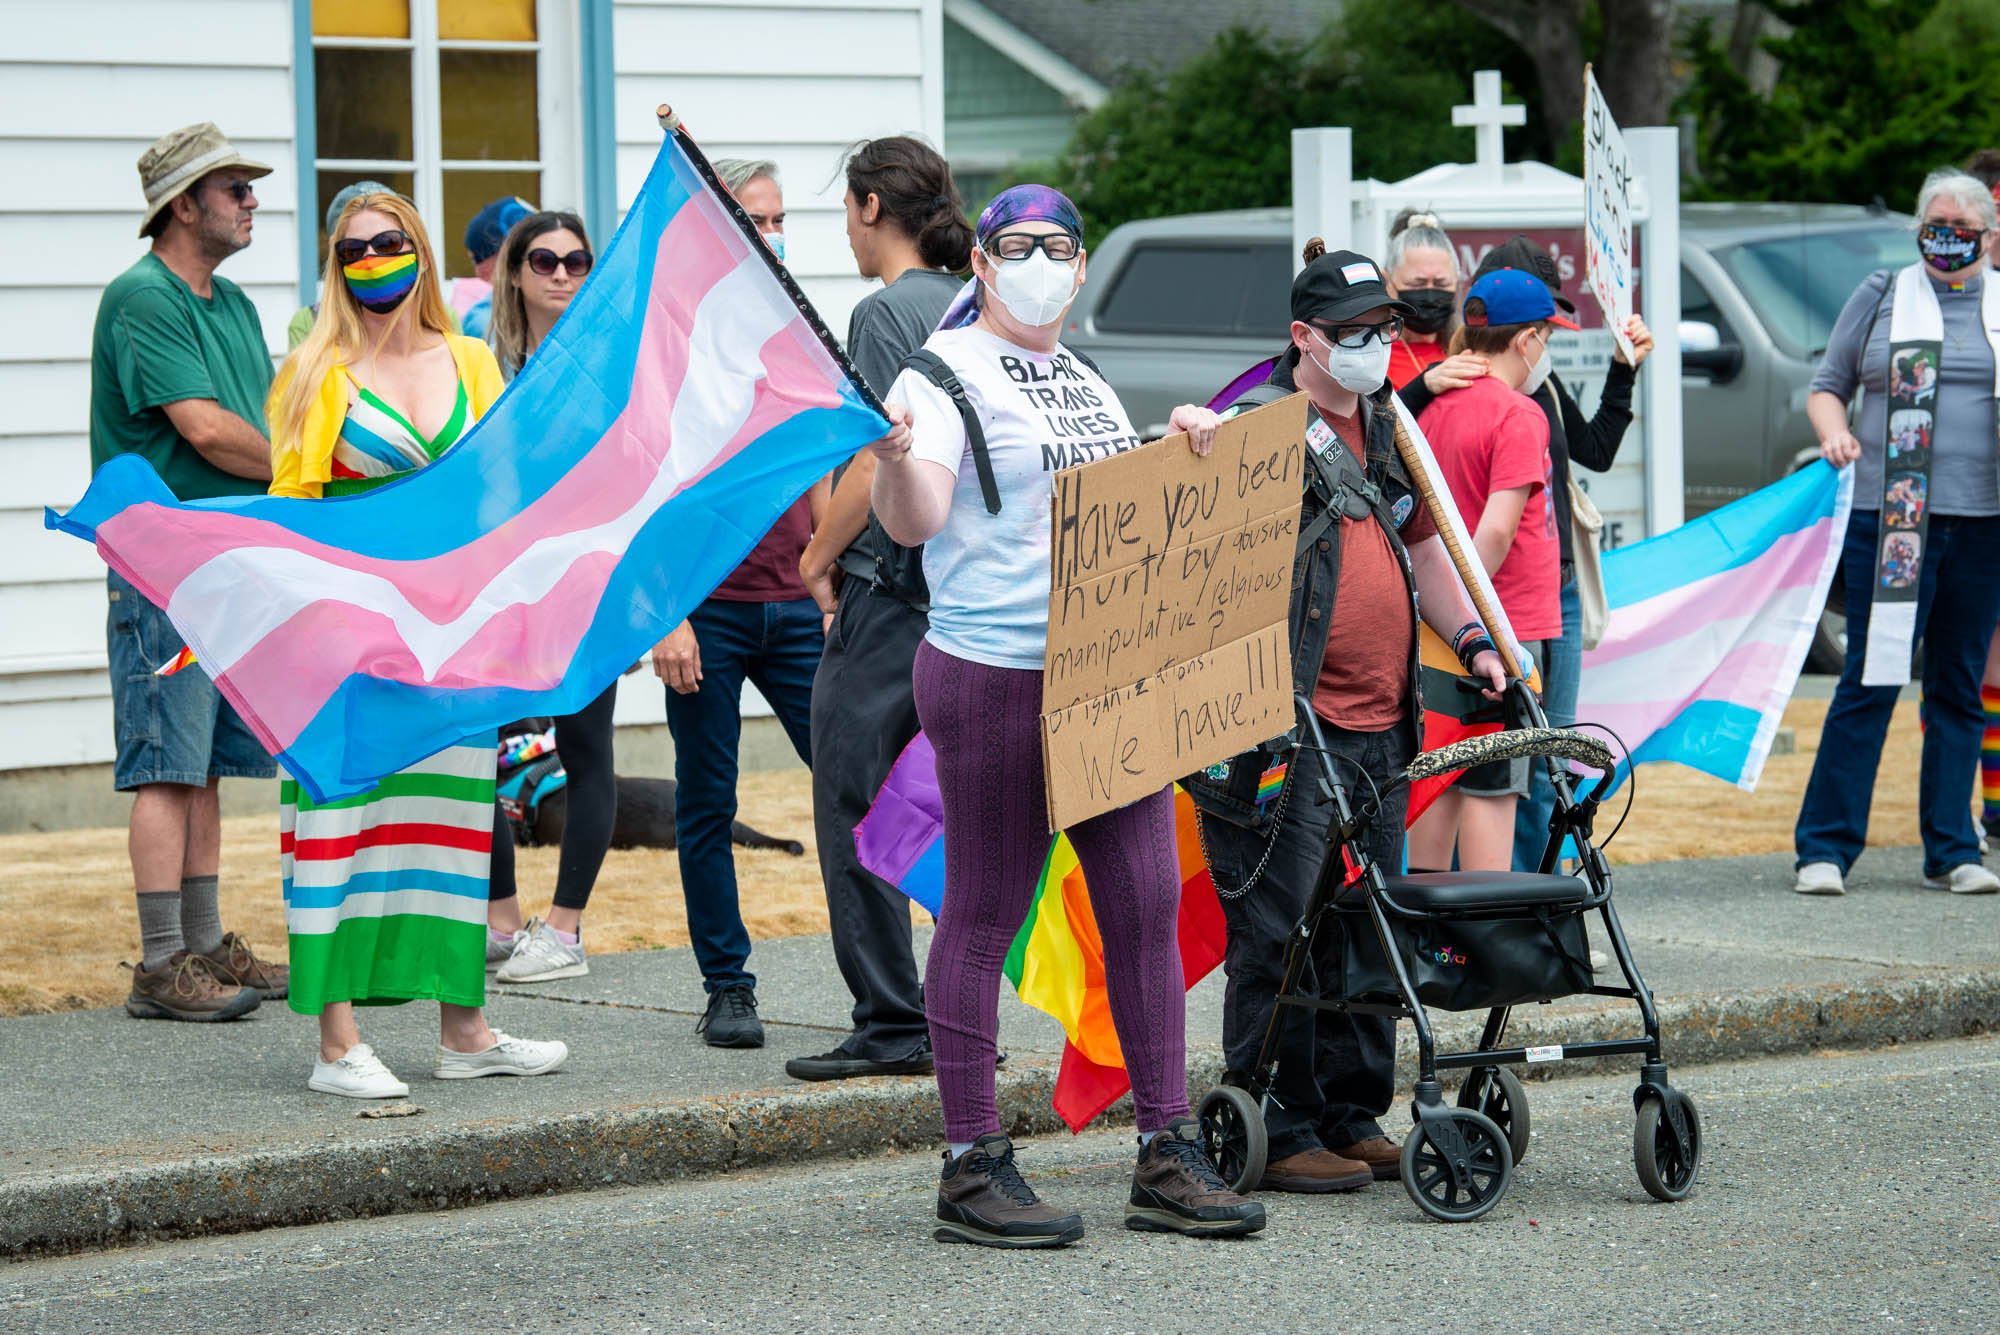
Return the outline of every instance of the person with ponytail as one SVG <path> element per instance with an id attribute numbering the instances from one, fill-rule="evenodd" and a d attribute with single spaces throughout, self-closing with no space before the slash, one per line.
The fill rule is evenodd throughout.
<path id="1" fill-rule="evenodd" d="M 919 729 L 911 669 L 929 624 L 922 547 L 896 544 L 869 513 L 875 456 L 864 449 L 837 477 L 829 509 L 799 560 L 799 573 L 822 611 L 833 616 L 811 694 L 814 817 L 835 958 L 854 1000 L 851 1033 L 826 1053 L 789 1059 L 785 1069 L 795 1079 L 820 1080 L 895 1074 L 930 1075 L 932 1060 L 906 895 L 859 865 L 852 836 L 894 763 Z M 914 137 L 896 136 L 859 143 L 844 162 L 847 235 L 859 274 L 883 285 L 857 303 L 850 321 L 846 350 L 863 379 L 879 395 L 887 395 L 907 355 L 921 347 L 963 285 L 974 237 L 948 164 L 936 151 Z"/>
<path id="2" fill-rule="evenodd" d="M 1485 358 L 1471 352 L 1446 353 L 1451 334 L 1456 325 L 1461 274 L 1454 245 L 1435 214 L 1412 207 L 1403 209 L 1392 222 L 1384 271 L 1388 293 L 1409 308 L 1401 334 L 1391 349 L 1388 379 L 1413 413 L 1418 413 L 1438 394 L 1463 387 L 1486 370 Z"/>
<path id="3" fill-rule="evenodd" d="M 1141 444 L 1112 386 L 1059 340 L 1063 319 L 1087 275 L 1081 221 L 1073 202 L 1049 186 L 1021 185 L 999 194 L 980 215 L 971 258 L 975 281 L 956 299 L 923 349 L 945 365 L 903 370 L 886 399 L 893 431 L 868 447 L 877 456 L 870 497 L 882 530 L 902 545 L 922 545 L 931 606 L 929 630 L 914 659 L 914 694 L 922 726 L 936 752 L 945 842 L 945 888 L 926 973 L 926 1003 L 948 1149 L 939 1182 L 934 1238 L 1002 1248 L 1063 1246 L 1083 1236 L 1082 1217 L 1041 1201 L 1019 1172 L 995 1102 L 998 996 L 1004 961 L 1030 906 L 1051 841 L 1040 725 L 1051 563 L 1051 474 Z M 1214 1237 L 1250 1233 L 1265 1226 L 1265 1208 L 1229 1190 L 1206 1155 L 1186 1096 L 1185 983 L 1178 944 L 1180 877 L 1172 784 L 1132 803 L 1068 827 L 1104 943 L 1109 1007 L 1131 1081 L 1140 1146 L 1124 1217 L 1127 1228 Z M 1169 420 L 1199 454 L 1212 450 L 1217 419 L 1208 409 L 1181 404 Z M 963 415 L 940 378 L 950 378 L 967 405 Z M 1050 398 L 1076 407 L 1052 419 Z"/>
<path id="4" fill-rule="evenodd" d="M 319 1019 L 319 1051 L 308 1084 L 314 1091 L 356 1098 L 398 1098 L 409 1092 L 357 1033 L 353 1007 L 428 999 L 440 1004 L 440 1033 L 433 1074 L 442 1079 L 545 1074 L 567 1059 L 565 1044 L 511 1038 L 490 1028 L 483 1015 L 486 925 L 496 753 L 492 738 L 478 738 L 446 748 L 353 797 L 316 805 L 289 779 L 281 790 L 282 864 L 291 955 L 290 1006 Z M 372 193 L 351 198 L 338 217 L 313 330 L 280 368 L 269 401 L 274 495 L 310 499 L 357 496 L 431 462 L 455 445 L 501 393 L 500 371 L 485 343 L 453 333 L 431 246 L 414 206 L 396 194 Z"/>

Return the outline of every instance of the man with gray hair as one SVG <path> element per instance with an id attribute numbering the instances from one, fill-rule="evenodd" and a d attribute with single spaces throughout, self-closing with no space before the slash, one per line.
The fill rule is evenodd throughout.
<path id="1" fill-rule="evenodd" d="M 751 946 L 739 907 L 731 834 L 735 814 L 743 682 L 750 680 L 769 702 L 799 758 L 810 766 L 811 689 L 824 643 L 825 619 L 798 574 L 800 558 L 825 507 L 830 485 L 823 480 L 785 512 L 733 572 L 652 651 L 653 668 L 666 684 L 667 721 L 675 744 L 677 852 L 692 944 L 709 998 L 697 1031 L 710 1046 L 761 1048 L 765 1036 L 756 1012 L 755 977 L 746 968 Z M 723 159 L 712 165 L 778 259 L 782 262 L 784 209 L 776 166 L 772 162 Z"/>
<path id="2" fill-rule="evenodd" d="M 146 201 L 139 234 L 153 243 L 147 252 L 106 288 L 93 334 L 90 440 L 93 471 L 124 454 L 139 454 L 181 500 L 264 493 L 272 471 L 263 410 L 273 371 L 256 309 L 236 285 L 214 273 L 221 262 L 250 244 L 257 199 L 250 183 L 271 169 L 240 154 L 212 123 L 174 130 L 147 149 L 137 163 Z M 288 969 L 260 960 L 241 937 L 223 931 L 218 917 L 221 777 L 272 778 L 272 759 L 201 669 L 159 675 L 157 670 L 178 662 L 185 645 L 167 617 L 116 569 L 108 572 L 108 652 L 116 737 L 115 787 L 135 792 L 129 840 L 144 948 L 125 1008 L 135 1017 L 211 1021 L 235 1018 L 288 990 Z"/>

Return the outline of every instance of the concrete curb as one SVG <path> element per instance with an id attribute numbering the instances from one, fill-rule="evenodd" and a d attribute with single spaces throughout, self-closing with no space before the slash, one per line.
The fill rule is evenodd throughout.
<path id="1" fill-rule="evenodd" d="M 650 1183 L 814 1159 L 936 1147 L 941 1117 L 934 1086 L 899 1080 L 871 1080 L 621 1108 L 513 1123 L 416 1129 L 398 1141 L 196 1156 L 110 1171 L 53 1173 L 0 1184 L 0 1257 L 55 1254 L 172 1237 L 204 1235 L 457 1206 L 554 1192 Z M 1830 1048 L 1855 1048 L 1969 1035 L 2000 1025 L 2000 970 L 1907 976 L 1857 988 L 1822 985 L 1678 998 L 1662 1004 L 1663 1039 L 1671 1068 Z M 1017 1053 L 998 1081 L 1002 1121 L 1012 1135 L 1050 1134 L 1061 1128 L 1049 1104 L 1056 1069 L 1052 1061 L 1024 1061 Z M 1585 1014 L 1530 1008 L 1517 1013 L 1510 1042 L 1549 1044 L 1638 1033 L 1636 1012 L 1628 1005 Z M 1209 1049 L 1190 1052 L 1189 1085 L 1196 1098 L 1221 1075 L 1220 1054 Z M 1468 1046 L 1477 1035 L 1474 1019 L 1451 1015 L 1439 1027 L 1440 1046 Z M 1604 1062 L 1554 1062 L 1523 1069 L 1543 1078 L 1606 1069 Z M 1406 1086 L 1413 1070 L 1406 1030 L 1400 1081 Z M 1115 1104 L 1106 1120 L 1130 1122 L 1130 1102 Z M 1633 1058 L 1608 1068 L 1636 1069 Z"/>

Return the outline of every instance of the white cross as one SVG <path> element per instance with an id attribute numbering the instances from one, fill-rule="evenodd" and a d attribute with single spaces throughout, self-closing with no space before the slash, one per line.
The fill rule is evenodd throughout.
<path id="1" fill-rule="evenodd" d="M 1519 104 L 1502 104 L 1501 73 L 1496 70 L 1475 71 L 1473 104 L 1452 107 L 1453 126 L 1475 127 L 1476 161 L 1479 176 L 1485 183 L 1498 186 L 1501 182 L 1504 160 L 1503 127 L 1525 125 L 1526 107 Z"/>

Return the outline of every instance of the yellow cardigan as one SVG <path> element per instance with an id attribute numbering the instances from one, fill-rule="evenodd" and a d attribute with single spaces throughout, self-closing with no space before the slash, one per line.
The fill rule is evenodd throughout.
<path id="1" fill-rule="evenodd" d="M 285 448 L 274 440 L 272 452 L 273 479 L 268 492 L 277 496 L 318 499 L 330 478 L 332 454 L 347 412 L 347 391 L 342 366 L 338 362 L 330 368 L 307 415 L 298 448 Z M 448 333 L 445 338 L 466 391 L 473 420 L 478 420 L 500 395 L 505 386 L 496 359 L 485 341 Z M 267 415 L 273 417 L 294 369 L 288 362 L 275 379 L 267 404 Z"/>

